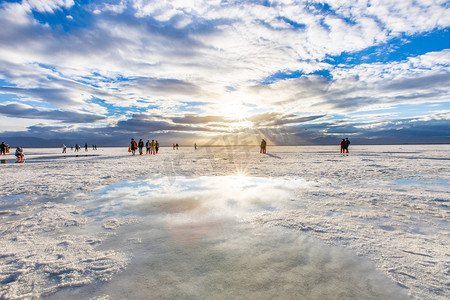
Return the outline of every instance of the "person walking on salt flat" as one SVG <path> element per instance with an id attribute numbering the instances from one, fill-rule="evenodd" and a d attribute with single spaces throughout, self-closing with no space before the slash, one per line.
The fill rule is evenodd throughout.
<path id="1" fill-rule="evenodd" d="M 146 147 L 146 154 L 150 154 L 150 142 L 148 139 L 145 145 Z"/>
<path id="2" fill-rule="evenodd" d="M 159 147 L 159 143 L 156 139 L 155 145 L 155 149 L 157 155 L 158 153 Z"/>
<path id="3" fill-rule="evenodd" d="M 155 142 L 153 139 L 152 142 L 150 144 L 150 154 L 153 154 L 154 156 L 155 152 Z"/>
<path id="4" fill-rule="evenodd" d="M 129 146 L 129 152 L 132 152 L 132 155 L 136 155 L 135 154 L 137 148 L 137 144 L 135 140 L 133 139 L 135 138 L 132 138 Z"/>
<path id="5" fill-rule="evenodd" d="M 345 139 L 342 139 L 341 143 L 340 141 L 340 147 L 341 147 L 340 152 L 343 156 L 347 147 L 347 143 L 346 143 Z M 348 150 L 347 151 L 348 153 Z"/>
<path id="6" fill-rule="evenodd" d="M 144 143 L 142 139 L 140 139 L 138 145 L 139 150 L 139 154 L 142 155 L 143 153 L 143 151 Z"/>

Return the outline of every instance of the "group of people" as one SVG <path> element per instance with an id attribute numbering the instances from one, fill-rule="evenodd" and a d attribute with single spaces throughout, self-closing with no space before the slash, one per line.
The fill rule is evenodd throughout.
<path id="1" fill-rule="evenodd" d="M 8 154 L 10 150 L 10 146 L 7 144 L 5 144 L 5 142 L 2 142 L 0 145 L 0 155 L 6 155 L 7 152 Z"/>
<path id="2" fill-rule="evenodd" d="M 348 149 L 350 144 L 350 141 L 347 137 L 340 142 L 340 153 L 344 155 L 348 155 L 349 151 Z M 266 139 L 262 139 L 260 146 L 260 153 L 261 153 L 265 154 L 266 152 L 267 142 L 264 140 Z"/>
<path id="3" fill-rule="evenodd" d="M 160 145 L 158 141 L 152 140 L 153 141 L 148 140 L 145 144 L 141 138 L 138 143 L 132 137 L 129 147 L 128 151 L 135 155 L 137 149 L 139 150 L 139 154 L 143 156 L 143 150 L 145 145 L 146 150 L 146 154 L 154 155 L 158 153 Z M 343 155 L 348 155 L 349 151 L 350 140 L 347 137 L 340 142 L 340 153 Z M 22 147 L 17 147 L 15 154 L 18 162 L 23 162 L 24 154 Z M 10 147 L 4 141 L 0 145 L 0 155 L 6 155 L 6 153 L 9 153 Z M 266 154 L 267 142 L 263 138 L 260 145 L 260 153 Z M 81 151 L 81 147 L 79 144 L 75 144 L 75 152 Z M 62 144 L 62 149 L 63 149 L 62 153 L 66 153 L 67 149 L 66 145 Z M 178 144 L 173 144 L 173 150 L 178 149 Z M 85 144 L 85 151 L 88 151 L 88 146 L 89 145 Z M 93 150 L 97 150 L 97 146 L 93 144 Z M 195 143 L 193 148 L 197 149 L 197 145 Z"/>
<path id="4" fill-rule="evenodd" d="M 70 150 L 75 150 L 73 151 L 77 152 L 81 151 L 81 146 L 79 144 L 75 144 L 75 146 L 70 148 L 72 149 Z M 62 153 L 67 153 L 67 146 L 64 144 L 62 144 Z M 88 151 L 88 144 L 86 143 L 84 147 L 86 152 Z M 92 145 L 92 149 L 95 150 L 97 150 L 97 145 Z"/>
<path id="5" fill-rule="evenodd" d="M 24 153 L 23 148 L 18 146 L 16 149 L 15 154 L 17 161 L 15 162 L 24 162 Z M 4 142 L 3 141 L 0 145 L 0 155 L 5 155 L 10 152 L 10 146 Z"/>
<path id="6" fill-rule="evenodd" d="M 132 137 L 129 147 L 128 151 L 135 155 L 137 149 L 138 151 L 139 149 L 139 154 L 143 156 L 143 149 L 145 145 L 146 150 L 146 154 L 154 155 L 158 154 L 159 148 L 160 146 L 158 141 L 152 140 L 151 143 L 149 139 L 145 144 L 141 138 L 138 143 Z"/>
<path id="7" fill-rule="evenodd" d="M 266 152 L 267 142 L 264 140 L 266 139 L 262 139 L 260 146 L 260 153 L 261 153 L 265 154 Z"/>
<path id="8" fill-rule="evenodd" d="M 344 138 L 346 139 L 342 139 L 342 141 L 340 143 L 340 153 L 344 155 L 346 152 L 348 156 L 349 151 L 348 148 L 350 144 L 350 142 L 348 138 Z"/>

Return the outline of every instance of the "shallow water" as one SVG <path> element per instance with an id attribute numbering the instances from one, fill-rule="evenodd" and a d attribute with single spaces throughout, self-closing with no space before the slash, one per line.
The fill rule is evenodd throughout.
<path id="1" fill-rule="evenodd" d="M 398 185 L 407 185 L 405 186 L 411 185 L 426 186 L 430 186 L 443 185 L 448 187 L 450 186 L 450 182 L 444 180 L 436 179 L 432 179 L 424 181 L 424 180 L 403 179 L 399 179 L 392 182 Z"/>
<path id="2" fill-rule="evenodd" d="M 10 259 L 8 275 L 3 278 L 3 295 L 12 295 L 12 289 L 18 290 L 15 295 L 37 295 L 51 299 L 73 298 L 86 299 L 108 295 L 115 299 L 286 299 L 357 299 L 404 298 L 401 289 L 375 270 L 372 264 L 350 252 L 336 247 L 327 246 L 306 234 L 280 227 L 271 227 L 249 222 L 248 218 L 257 213 L 266 211 L 270 212 L 291 208 L 295 189 L 315 185 L 302 179 L 282 178 L 275 179 L 238 176 L 217 176 L 213 177 L 179 178 L 173 182 L 164 177 L 157 177 L 147 180 L 122 182 L 103 188 L 92 194 L 75 194 L 63 200 L 50 199 L 4 199 L 2 209 L 13 227 L 26 226 L 22 233 L 12 230 L 3 232 L 13 240 L 28 238 L 28 244 L 9 245 L 23 250 Z M 27 258 L 32 264 L 24 265 L 27 245 L 35 246 L 45 237 L 46 247 L 34 249 L 34 256 Z M 27 272 L 36 276 L 21 276 Z"/>

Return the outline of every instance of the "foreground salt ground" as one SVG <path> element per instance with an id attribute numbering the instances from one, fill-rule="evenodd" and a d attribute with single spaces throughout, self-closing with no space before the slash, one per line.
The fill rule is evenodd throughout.
<path id="1" fill-rule="evenodd" d="M 401 299 L 406 298 L 401 289 L 375 269 L 369 261 L 341 248 L 327 246 L 313 238 L 282 227 L 263 226 L 245 221 L 257 212 L 278 210 L 292 206 L 292 199 L 298 186 L 306 187 L 313 184 L 300 179 L 288 178 L 277 179 L 241 176 L 204 176 L 192 178 L 179 177 L 172 183 L 165 178 L 154 176 L 146 180 L 122 181 L 91 193 L 74 195 L 70 198 L 49 200 L 42 197 L 27 200 L 19 197 L 5 198 L 3 206 L 17 209 L 2 212 L 6 215 L 2 241 L 3 255 L 1 297 L 8 298 L 88 299 L 92 298 L 143 299 L 153 298 L 162 299 L 293 299 Z"/>
<path id="2" fill-rule="evenodd" d="M 130 258 L 128 249 L 118 248 L 115 243 L 108 243 L 109 237 L 120 228 L 140 223 L 132 214 L 125 219 L 115 218 L 102 221 L 102 230 L 88 230 L 95 222 L 86 217 L 84 202 L 101 187 L 125 180 L 145 180 L 154 176 L 172 186 L 188 178 L 206 176 L 240 175 L 244 177 L 279 178 L 296 184 L 290 195 L 272 195 L 271 209 L 251 211 L 240 219 L 244 223 L 285 228 L 289 231 L 319 239 L 330 245 L 342 247 L 375 263 L 376 267 L 413 298 L 425 298 L 444 299 L 449 297 L 449 224 L 449 145 L 430 145 L 426 146 L 352 146 L 350 156 L 341 157 L 334 147 L 271 147 L 267 155 L 260 155 L 257 148 L 201 148 L 196 151 L 190 148 L 175 150 L 163 148 L 157 156 L 129 156 L 125 148 L 91 150 L 76 157 L 72 152 L 64 158 L 57 149 L 26 149 L 26 164 L 13 164 L 10 160 L 1 166 L 4 180 L 0 183 L 4 203 L 2 232 L 10 235 L 8 240 L 1 236 L 5 247 L 19 240 L 22 252 L 10 249 L 9 255 L 0 257 L 2 282 L 11 288 L 3 294 L 11 298 L 33 292 L 27 289 L 27 284 L 41 287 L 34 293 L 47 294 L 63 288 L 65 283 L 86 285 L 99 279 L 105 281 L 122 276 L 129 270 Z M 52 245 L 55 254 L 49 250 L 34 254 L 31 260 L 27 260 L 27 243 L 39 243 L 33 236 L 42 236 L 40 231 L 67 237 L 62 243 L 48 236 L 47 244 Z M 30 267 L 23 267 L 31 262 L 36 266 L 43 266 L 64 279 L 55 284 L 38 282 L 41 277 Z M 10 267 L 18 262 L 26 276 L 21 277 Z M 15 230 L 23 222 L 30 228 L 24 231 Z M 45 214 L 45 218 L 36 219 L 34 212 Z M 65 199 L 65 203 L 54 203 L 53 199 Z M 47 197 L 51 204 L 43 203 L 42 197 Z M 85 259 L 85 265 L 79 264 L 81 258 Z M 78 281 L 78 276 L 86 281 Z"/>

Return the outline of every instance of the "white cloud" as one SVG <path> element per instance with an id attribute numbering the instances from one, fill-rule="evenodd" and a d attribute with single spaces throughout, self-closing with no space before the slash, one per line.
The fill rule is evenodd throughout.
<path id="1" fill-rule="evenodd" d="M 0 19 L 4 22 L 6 21 L 12 23 L 23 26 L 28 25 L 35 23 L 35 20 L 29 15 L 30 9 L 27 7 L 18 3 L 3 3 L 0 10 Z M 10 29 L 7 27 L 2 27 L 3 34 L 5 34 L 4 30 L 8 31 Z"/>
<path id="2" fill-rule="evenodd" d="M 449 91 L 446 86 L 439 86 L 439 90 L 430 84 L 411 89 L 412 80 L 443 79 L 442 74 L 449 72 L 450 50 L 430 53 L 399 62 L 364 64 L 352 67 L 346 66 L 334 67 L 320 61 L 326 57 L 366 49 L 401 34 L 418 34 L 450 25 L 450 10 L 444 7 L 445 1 L 327 1 L 332 12 L 323 12 L 312 7 L 310 1 L 271 1 L 268 7 L 249 2 L 223 4 L 219 1 L 121 1 L 114 4 L 101 3 L 89 5 L 87 10 L 96 14 L 89 28 L 80 27 L 72 31 L 61 33 L 33 19 L 31 11 L 51 13 L 63 8 L 70 9 L 76 4 L 72 1 L 36 1 L 18 3 L 3 3 L 0 8 L 0 26 L 4 29 L 1 33 L 0 66 L 5 80 L 23 90 L 20 95 L 28 101 L 45 102 L 55 106 L 106 114 L 106 107 L 91 102 L 92 98 L 99 98 L 116 107 L 143 107 L 155 105 L 166 111 L 175 112 L 185 102 L 205 102 L 205 113 L 221 111 L 231 116 L 237 109 L 244 115 L 273 110 L 295 113 L 325 113 L 330 110 L 336 113 L 344 113 L 388 107 L 398 103 L 417 103 L 429 101 L 446 101 Z M 281 81 L 267 86 L 258 86 L 258 82 L 276 73 L 298 71 L 307 74 L 320 70 L 329 70 L 333 79 L 332 83 L 317 75 L 306 75 L 300 78 Z M 122 82 L 119 78 L 127 78 L 132 80 Z M 48 90 L 64 92 L 51 94 Z"/>
<path id="3" fill-rule="evenodd" d="M 117 5 L 107 3 L 103 4 L 103 10 L 105 11 L 109 11 L 117 14 L 121 14 L 122 13 L 126 10 L 127 6 L 127 2 L 122 0 L 120 3 L 116 4 Z"/>
<path id="4" fill-rule="evenodd" d="M 28 6 L 32 9 L 41 12 L 53 13 L 56 10 L 60 10 L 62 7 L 68 9 L 74 5 L 75 5 L 74 1 L 72 0 L 24 0 L 22 5 L 26 5 Z"/>

